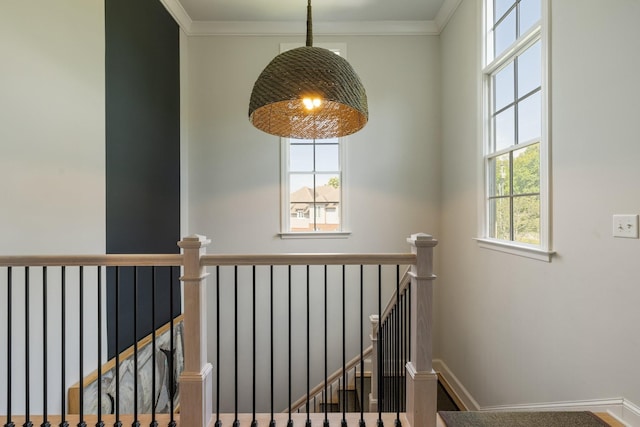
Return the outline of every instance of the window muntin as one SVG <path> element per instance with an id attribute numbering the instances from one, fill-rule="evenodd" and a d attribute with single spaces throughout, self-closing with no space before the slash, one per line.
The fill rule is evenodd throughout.
<path id="1" fill-rule="evenodd" d="M 546 171 L 546 139 L 544 133 L 544 112 L 546 108 L 543 86 L 542 11 L 542 0 L 485 0 L 485 9 L 487 20 L 485 44 L 487 62 L 483 72 L 486 92 L 485 107 L 486 115 L 485 166 L 486 188 L 485 207 L 486 211 L 484 236 L 508 243 L 537 247 L 547 251 L 545 207 L 547 197 L 542 183 L 546 177 L 540 175 Z"/>

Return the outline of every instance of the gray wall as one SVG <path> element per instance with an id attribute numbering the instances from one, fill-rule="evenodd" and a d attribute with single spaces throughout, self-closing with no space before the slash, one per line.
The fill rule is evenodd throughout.
<path id="1" fill-rule="evenodd" d="M 48 254 L 105 253 L 105 118 L 104 5 L 102 1 L 60 0 L 55 2 L 0 1 L 0 136 L 0 253 L 4 255 L 15 254 Z M 69 346 L 67 356 L 69 369 L 64 380 L 67 387 L 78 380 L 78 353 L 70 351 L 78 340 L 78 312 L 71 309 L 67 314 Z M 39 308 L 40 289 L 32 289 L 31 333 L 33 349 L 41 344 L 42 312 Z M 60 312 L 50 308 L 47 320 L 50 325 L 48 333 L 49 343 L 60 343 Z M 86 337 L 85 372 L 95 368 L 96 352 L 96 334 Z M 13 332 L 16 346 L 24 339 L 23 311 L 14 306 Z M 60 307 L 59 273 L 52 272 L 48 290 L 53 307 Z M 49 352 L 50 384 L 61 384 L 60 362 L 55 353 Z M 32 379 L 41 376 L 42 356 L 41 352 L 31 352 Z M 68 300 L 77 301 L 77 273 L 69 272 Z M 0 274 L 0 287 L 3 291 L 0 300 L 0 313 L 6 313 L 5 271 Z M 0 384 L 7 384 L 4 344 L 0 353 Z M 24 375 L 15 375 L 12 392 L 23 397 Z M 85 313 L 86 330 L 96 330 L 95 311 Z M 60 408 L 60 396 L 52 391 L 49 396 L 49 408 Z M 32 392 L 31 409 L 39 411 L 42 395 Z M 0 323 L 0 342 L 6 343 L 6 317 L 2 316 Z M 24 357 L 13 357 L 14 372 L 23 372 Z M 14 301 L 24 301 L 22 288 L 16 285 Z M 0 408 L 4 408 L 6 387 L 0 387 Z M 96 301 L 95 292 L 87 291 L 86 298 Z M 24 411 L 16 402 L 13 407 L 14 413 Z M 38 274 L 34 270 L 32 280 L 36 284 Z M 87 278 L 86 285 L 95 280 Z M 18 283 L 22 280 L 16 271 Z"/>
<path id="2" fill-rule="evenodd" d="M 380 251 L 407 250 L 405 238 L 418 231 L 435 232 L 438 225 L 439 169 L 439 49 L 437 37 L 351 37 L 329 38 L 316 36 L 315 43 L 342 42 L 347 44 L 348 59 L 363 80 L 369 99 L 370 120 L 365 129 L 347 139 L 347 184 L 351 237 L 343 240 L 282 240 L 277 235 L 280 230 L 280 155 L 279 139 L 252 128 L 247 117 L 249 95 L 256 78 L 269 61 L 279 53 L 279 44 L 283 42 L 301 42 L 300 37 L 190 37 L 188 44 L 188 127 L 189 231 L 207 235 L 214 240 L 210 250 L 218 252 Z"/>
<path id="3" fill-rule="evenodd" d="M 314 43 L 347 43 L 347 59 L 359 74 L 367 90 L 370 120 L 364 130 L 349 137 L 346 143 L 346 186 L 351 235 L 345 239 L 282 239 L 277 235 L 280 230 L 280 140 L 253 128 L 247 118 L 249 96 L 256 78 L 271 59 L 278 54 L 280 43 L 303 42 L 301 37 L 202 37 L 188 38 L 187 64 L 187 93 L 189 232 L 203 234 L 213 240 L 207 252 L 256 253 L 319 252 L 408 252 L 406 238 L 414 232 L 429 232 L 438 235 L 440 174 L 439 119 L 439 38 L 430 36 L 356 37 L 315 37 Z M 304 394 L 305 354 L 304 304 L 306 295 L 303 283 L 297 282 L 293 298 L 295 309 L 299 314 L 294 326 L 294 382 L 300 385 L 293 393 L 294 400 Z M 264 351 L 269 342 L 266 274 L 259 270 L 259 349 L 259 364 L 268 369 L 269 354 Z M 284 336 L 277 340 L 276 370 L 286 374 L 286 286 L 281 282 L 276 288 L 277 328 Z M 221 367 L 224 384 L 232 385 L 233 362 L 228 351 L 232 348 L 233 306 L 225 302 L 221 311 L 224 334 Z M 348 289 L 348 361 L 359 351 L 359 326 L 358 286 Z M 312 272 L 314 358 L 322 355 L 322 312 L 316 309 L 323 299 L 319 270 Z M 215 363 L 214 291 L 209 291 L 209 357 Z M 241 387 L 250 392 L 251 351 L 240 353 Z M 249 325 L 251 321 L 250 303 L 240 317 L 243 342 L 250 346 Z M 241 271 L 240 300 L 250 301 L 250 271 Z M 341 364 L 340 337 L 330 350 L 330 374 Z M 341 329 L 341 306 L 329 308 L 331 334 Z M 262 410 L 268 410 L 268 387 L 261 376 L 258 393 Z M 339 275 L 331 280 L 330 300 L 341 302 Z M 368 301 L 364 312 L 365 330 L 368 326 L 368 316 L 377 312 L 377 297 Z M 323 364 L 315 358 L 311 386 L 320 383 Z M 276 396 L 276 410 L 286 407 L 286 388 L 280 388 Z M 233 395 L 221 395 L 223 409 L 232 410 Z M 228 286 L 221 294 L 230 298 L 233 292 Z M 390 295 L 389 283 L 385 288 L 384 304 Z M 243 409 L 250 410 L 250 402 L 242 401 Z M 367 288 L 367 294 L 375 296 L 375 289 Z M 366 331 L 365 347 L 370 345 Z"/>
<path id="4" fill-rule="evenodd" d="M 629 0 L 611 2 L 574 0 L 551 2 L 552 204 L 553 248 L 558 252 L 550 264 L 480 248 L 472 239 L 477 236 L 479 193 L 482 187 L 478 166 L 481 153 L 479 121 L 479 2 L 465 0 L 442 34 L 443 133 L 440 267 L 436 298 L 437 314 L 436 357 L 444 362 L 482 408 L 571 401 L 578 405 L 597 399 L 613 399 L 640 402 L 637 364 L 640 348 L 636 325 L 640 324 L 638 277 L 640 273 L 640 240 L 612 239 L 612 214 L 640 212 L 638 121 L 640 90 L 637 80 L 640 57 L 638 48 L 640 3 Z"/>

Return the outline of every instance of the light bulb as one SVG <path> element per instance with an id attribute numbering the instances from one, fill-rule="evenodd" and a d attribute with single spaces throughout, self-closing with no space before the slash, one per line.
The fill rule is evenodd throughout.
<path id="1" fill-rule="evenodd" d="M 318 107 L 322 105 L 322 100 L 319 98 L 303 98 L 303 100 L 302 101 L 306 109 L 311 110 Z"/>

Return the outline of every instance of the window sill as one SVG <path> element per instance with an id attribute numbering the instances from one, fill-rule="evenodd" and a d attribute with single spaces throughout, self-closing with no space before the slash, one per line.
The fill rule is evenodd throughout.
<path id="1" fill-rule="evenodd" d="M 492 250 L 529 258 L 546 262 L 551 262 L 553 256 L 557 252 L 541 249 L 536 247 L 523 245 L 497 240 L 485 238 L 475 238 L 479 247 Z"/>
<path id="2" fill-rule="evenodd" d="M 351 232 L 342 231 L 340 232 L 287 232 L 279 233 L 280 239 L 344 239 L 348 238 L 351 234 Z"/>

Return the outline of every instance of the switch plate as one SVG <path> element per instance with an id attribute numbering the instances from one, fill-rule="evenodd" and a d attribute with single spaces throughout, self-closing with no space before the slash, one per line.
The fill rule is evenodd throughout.
<path id="1" fill-rule="evenodd" d="M 629 238 L 633 238 L 638 239 L 638 215 L 613 215 L 613 236 L 616 237 Z"/>

